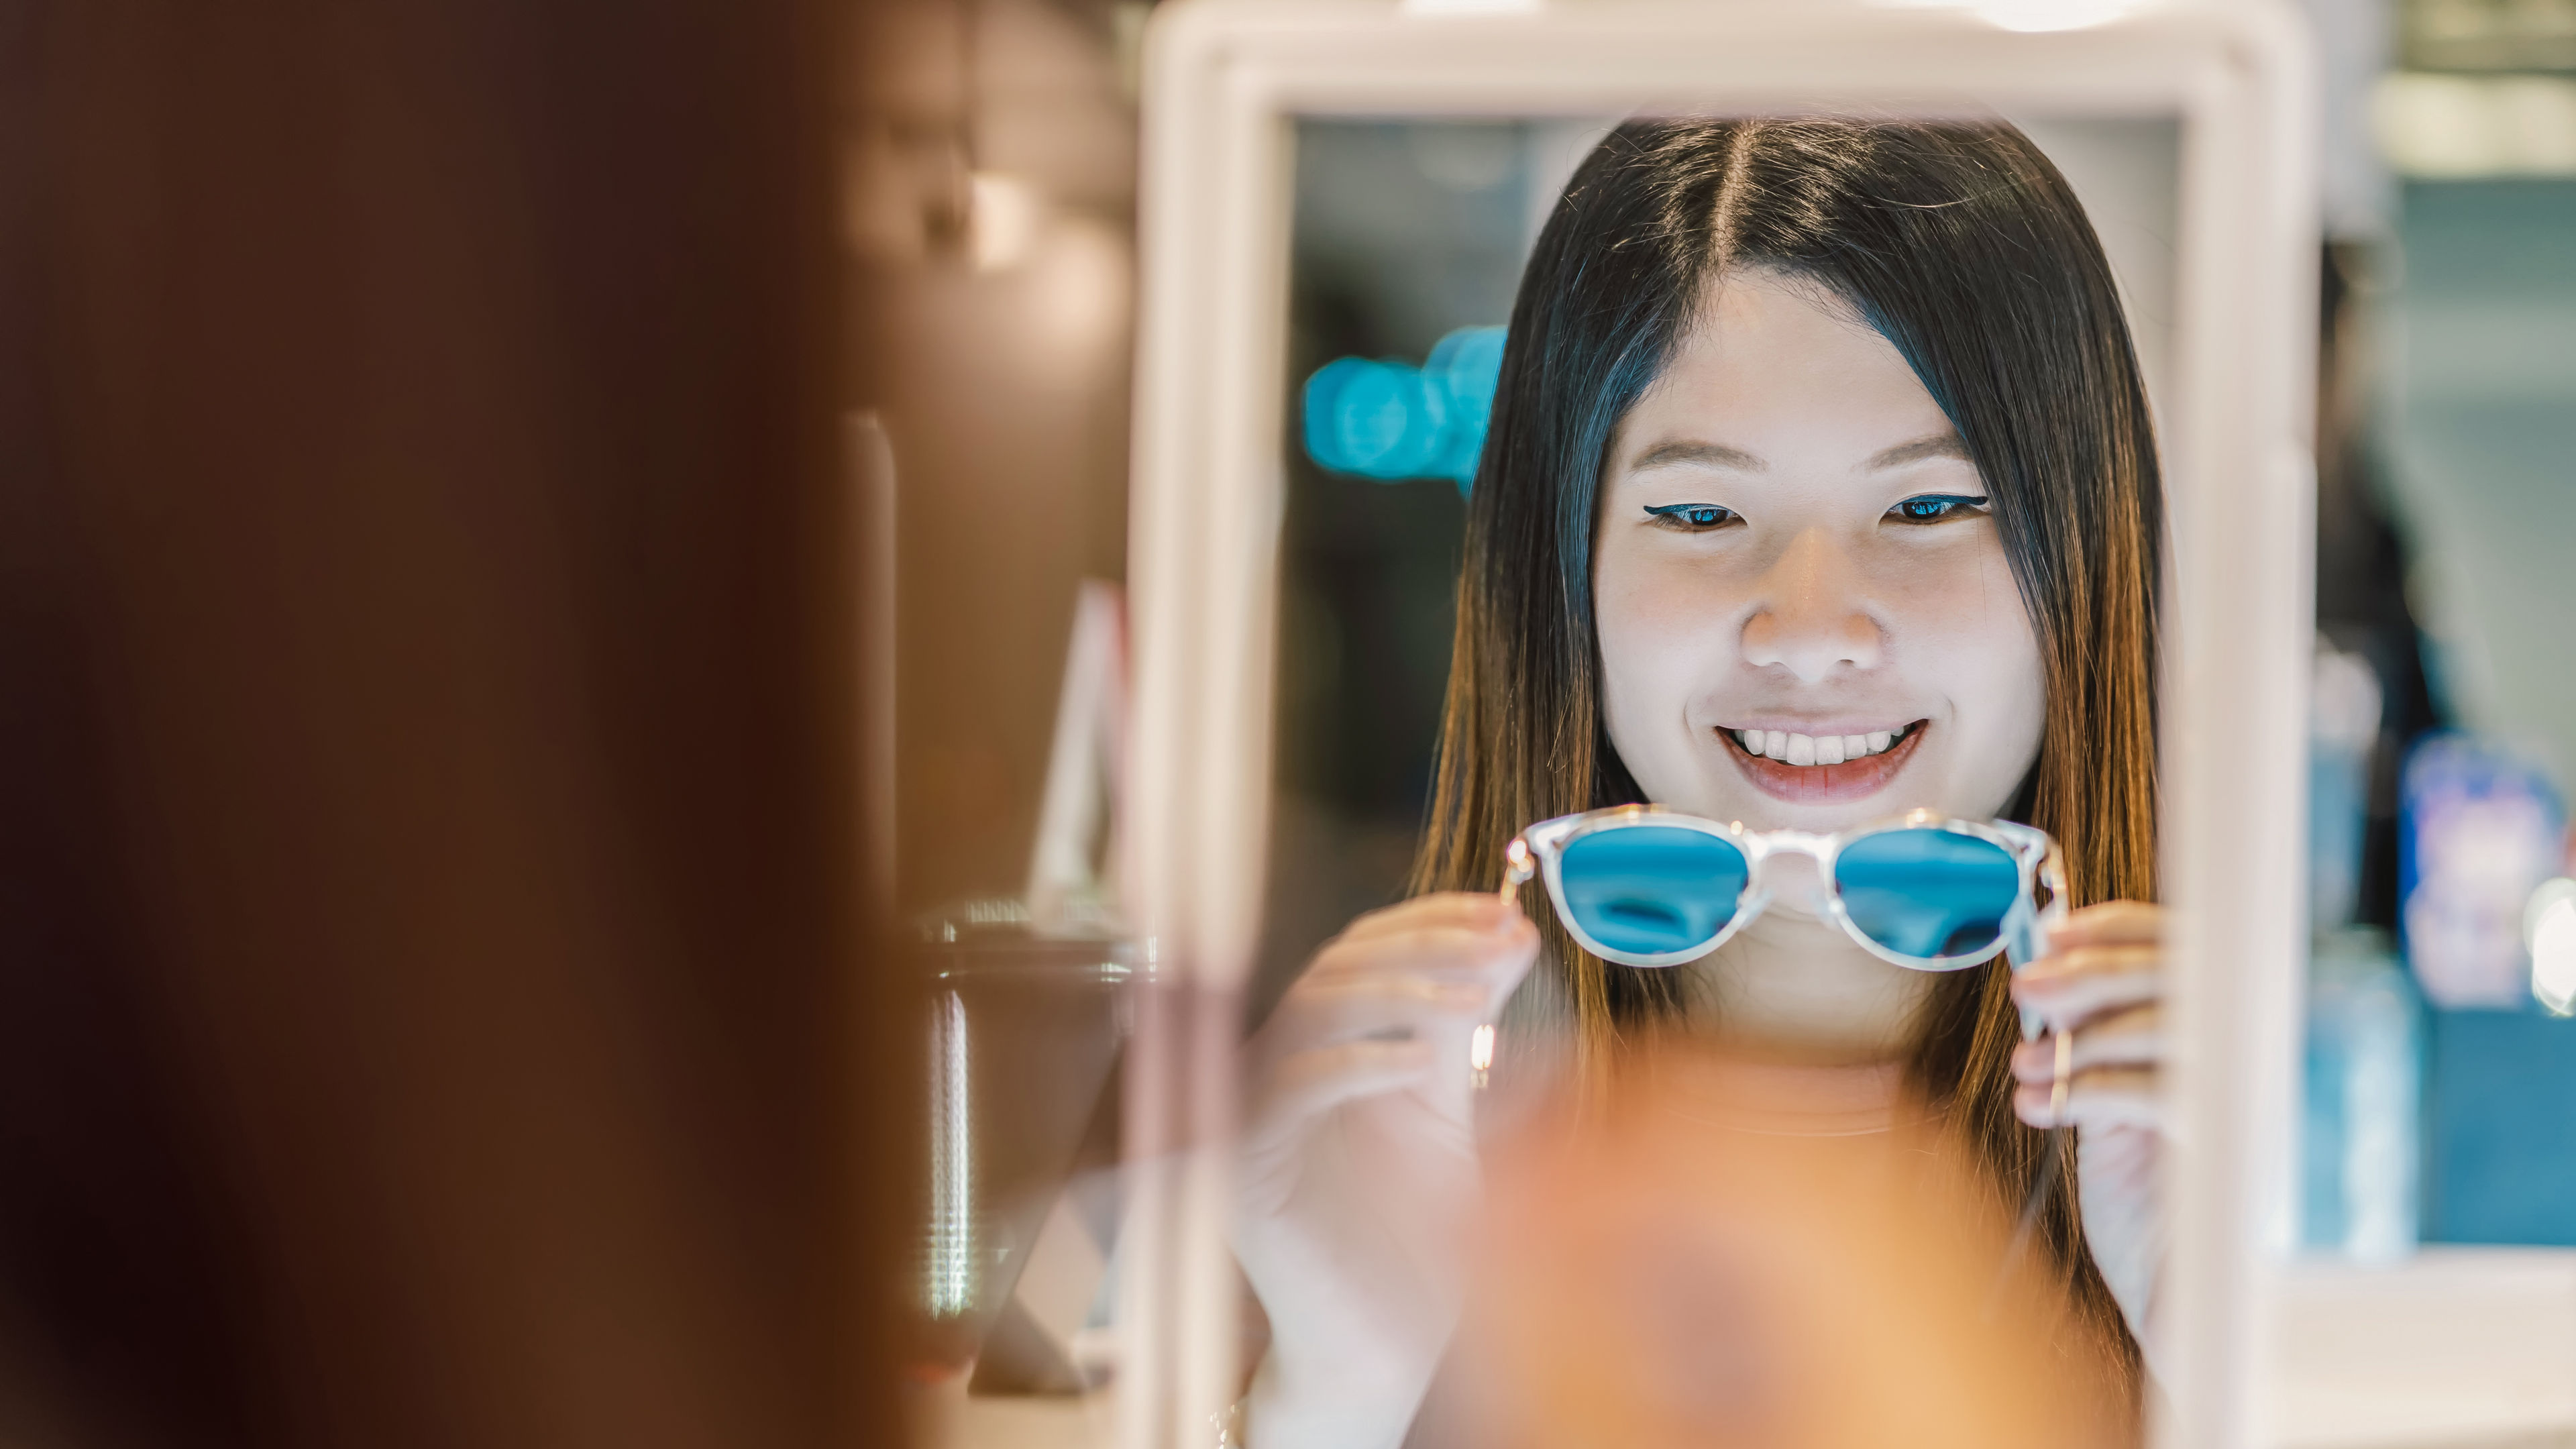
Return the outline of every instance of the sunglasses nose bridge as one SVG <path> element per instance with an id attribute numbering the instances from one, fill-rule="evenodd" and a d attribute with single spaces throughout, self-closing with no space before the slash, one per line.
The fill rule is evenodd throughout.
<path id="1" fill-rule="evenodd" d="M 1830 862 L 1833 851 L 1833 836 L 1783 829 L 1758 836 L 1758 848 L 1746 852 L 1755 884 L 1761 884 L 1777 857 L 1793 857 L 1811 864 L 1817 881 L 1826 892 L 1832 891 Z"/>

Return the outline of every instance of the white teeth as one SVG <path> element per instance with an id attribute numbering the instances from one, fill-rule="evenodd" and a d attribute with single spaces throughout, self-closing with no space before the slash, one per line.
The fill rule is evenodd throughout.
<path id="1" fill-rule="evenodd" d="M 1863 734 L 1811 736 L 1792 732 L 1743 728 L 1731 731 L 1747 753 L 1771 758 L 1793 766 L 1830 765 L 1855 761 L 1886 751 L 1903 735 L 1898 731 L 1880 731 Z"/>

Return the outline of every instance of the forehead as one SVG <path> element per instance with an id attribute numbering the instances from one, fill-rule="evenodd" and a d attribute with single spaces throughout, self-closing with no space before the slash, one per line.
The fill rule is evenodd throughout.
<path id="1" fill-rule="evenodd" d="M 1714 283 L 1663 374 L 1632 410 L 1620 429 L 1619 458 L 1624 462 L 1672 442 L 1705 442 L 1771 459 L 1816 462 L 1839 456 L 1859 458 L 1949 427 L 1946 418 L 1895 347 L 1838 297 L 1818 284 L 1764 270 L 1732 273 Z"/>

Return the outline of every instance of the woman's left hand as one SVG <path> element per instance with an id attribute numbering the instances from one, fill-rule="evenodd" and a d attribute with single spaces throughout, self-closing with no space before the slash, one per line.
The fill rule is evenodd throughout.
<path id="1" fill-rule="evenodd" d="M 2077 1129 L 2078 1201 L 2088 1248 L 2135 1334 L 2145 1343 L 2166 1240 L 2156 1194 L 2165 1124 L 2160 1071 L 2167 1051 L 2161 1015 L 2163 909 L 2157 905 L 2116 900 L 2079 910 L 2050 932 L 2050 953 L 2013 978 L 2013 999 L 2042 1016 L 2050 1033 L 2016 1048 L 2016 1114 L 2031 1127 L 2071 1125 Z M 2071 1033 L 2069 1076 L 2061 1099 L 2057 1087 L 2059 1033 Z M 2052 1117 L 2052 1105 L 2062 1105 L 2063 1121 Z"/>

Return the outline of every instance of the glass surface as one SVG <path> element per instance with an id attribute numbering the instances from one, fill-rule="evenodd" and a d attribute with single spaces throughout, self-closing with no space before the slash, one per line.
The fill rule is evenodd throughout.
<path id="1" fill-rule="evenodd" d="M 1981 838 L 1927 828 L 1883 832 L 1852 843 L 1836 857 L 1835 876 L 1844 906 L 1857 928 L 1891 952 L 1924 958 L 1969 955 L 1994 948 L 2001 939 L 2004 919 L 2019 894 L 2019 869 L 2010 852 Z"/>
<path id="2" fill-rule="evenodd" d="M 1579 838 L 1561 852 L 1559 873 L 1567 910 L 1574 923 L 1605 947 L 1643 955 L 1665 954 L 1702 945 L 1714 939 L 1734 916 L 1750 873 L 1744 856 L 1731 842 L 1697 831 L 1668 826 L 1637 826 L 1599 832 Z"/>
<path id="3" fill-rule="evenodd" d="M 1471 744 L 1443 740 L 1471 515 L 1513 486 L 1476 473 L 1531 246 L 1611 117 L 1358 118 L 1295 116 L 1276 452 L 1281 488 L 1276 668 L 1268 737 L 1271 783 L 1256 966 L 1242 1006 L 1251 1060 L 1236 1176 L 1264 1206 L 1235 1217 L 1237 1266 L 1270 1327 L 1270 1351 L 1335 1362 L 1369 1337 L 1362 1324 L 1496 1322 L 1453 1294 L 1501 1281 L 1466 1250 L 1471 1216 L 1508 1210 L 1481 1174 L 1562 1113 L 1589 1109 L 1590 1052 L 1749 1055 L 1879 1051 L 1877 999 L 1927 984 L 1862 954 L 1827 920 L 1813 860 L 1786 858 L 1766 881 L 1792 910 L 1713 952 L 1753 887 L 1746 847 L 1656 815 L 1570 840 L 1549 870 L 1563 926 L 1625 960 L 1689 961 L 1676 972 L 1603 965 L 1544 945 L 1534 964 L 1459 943 L 1446 914 L 1485 916 L 1505 865 L 1494 845 L 1535 818 L 1589 806 L 1648 801 L 1753 828 L 1832 826 L 1926 803 L 1981 818 L 2001 801 L 1930 801 L 1909 787 L 1844 812 L 1807 813 L 1749 795 L 1742 810 L 1648 788 L 1508 794 L 1472 848 L 1433 831 L 1439 764 L 1449 748 L 1509 754 L 1553 727 L 1515 713 L 1502 739 L 1462 716 Z M 2070 176 L 2119 274 L 2150 397 L 2163 390 L 2179 129 L 2165 117 L 2030 121 L 2030 135 Z M 1876 938 L 1909 957 L 1995 946 L 2021 877 L 2004 851 L 1960 837 L 1986 859 L 1895 859 L 1866 842 L 1847 886 Z M 1245 1408 L 1252 1443 L 1550 1441 L 1485 1423 L 1507 1396 L 1437 1387 L 1394 1407 L 1347 1405 L 1366 1431 L 1300 1437 L 1300 1404 L 1255 1400 Z M 1659 1166 L 1731 1152 L 1757 1131 L 1846 1126 L 1836 1096 L 1720 1072 L 1690 1109 L 1690 1130 L 1648 1154 Z M 1328 1108 L 1307 1109 L 1308 1064 L 1424 1049 L 1436 1065 L 1424 1083 L 1393 1093 L 1343 1072 Z M 1400 1350 L 1409 1371 L 1479 1383 L 1489 1346 L 1432 1326 Z M 1740 1301 L 1730 1284 L 1689 1279 L 1675 1267 L 1673 1306 L 1698 1316 Z M 1471 963 L 1495 991 L 1452 1010 L 1421 1006 Z M 1920 1225 L 1923 1196 L 1862 1191 L 1837 1198 Z M 1941 1302 L 1969 1316 L 1983 1311 L 1995 1273 L 1981 1269 Z M 1775 1267 L 1795 1255 L 1793 1236 L 1767 1224 L 1745 1237 Z M 1614 1285 L 1649 1343 L 1660 1296 Z M 2006 1246 L 1961 1240 L 1923 1258 L 1955 1265 Z M 1540 1231 L 1520 1261 L 1554 1263 L 1567 1241 Z M 1661 1182 L 1645 1208 L 1681 1212 L 1683 1186 Z M 1551 928 L 1542 892 L 1521 891 L 1520 911 Z"/>

